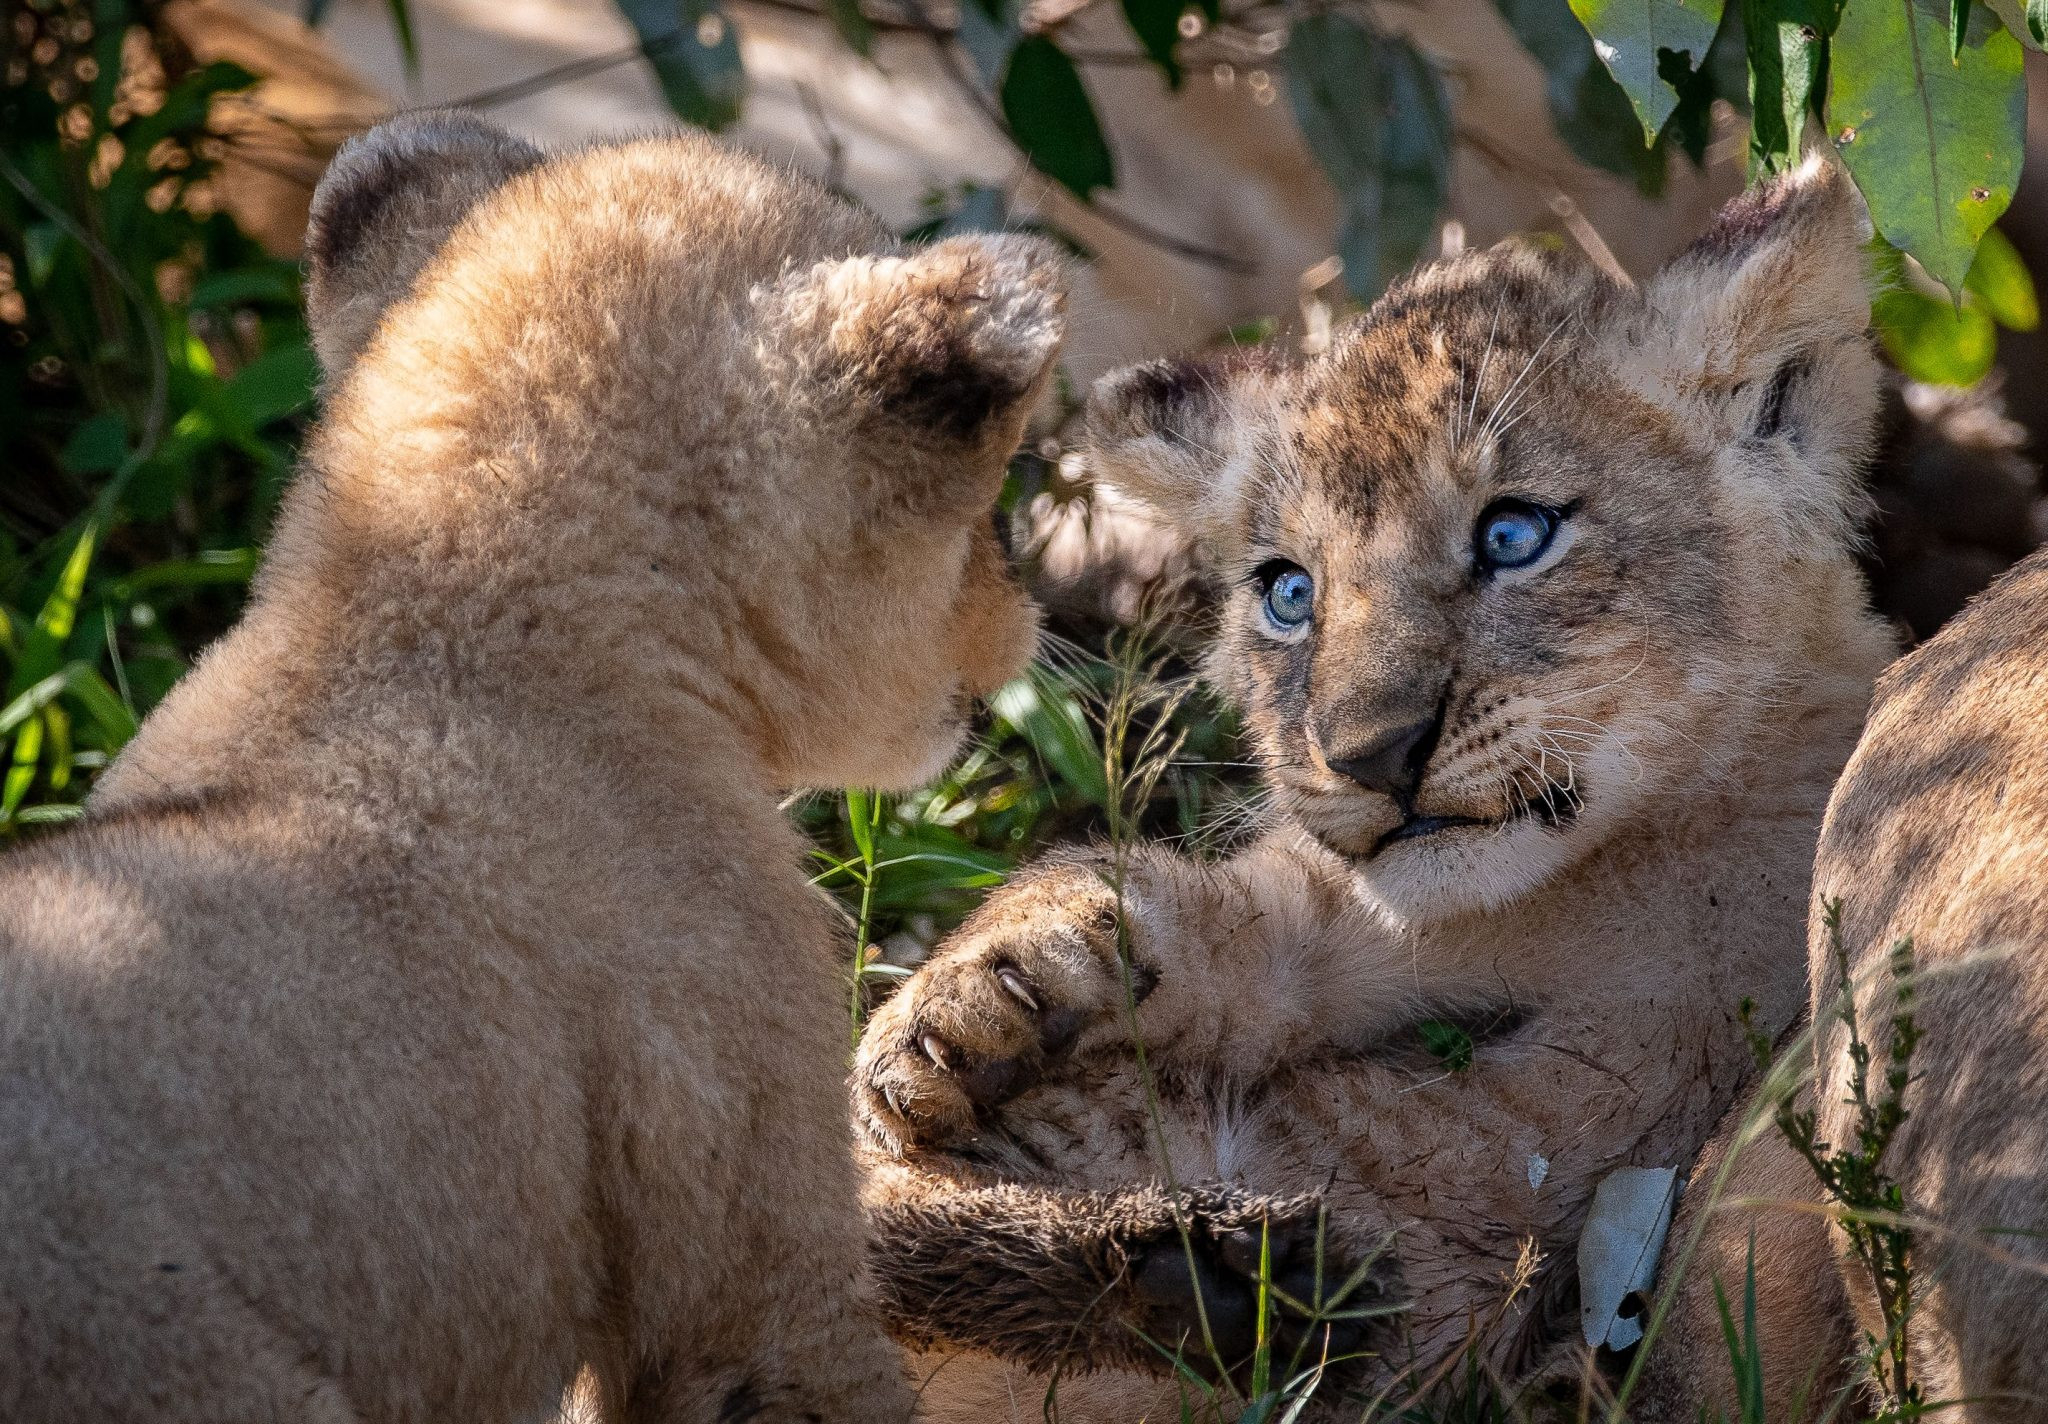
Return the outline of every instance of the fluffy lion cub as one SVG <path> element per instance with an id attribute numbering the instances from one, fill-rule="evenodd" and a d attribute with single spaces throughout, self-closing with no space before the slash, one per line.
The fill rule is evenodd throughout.
<path id="1" fill-rule="evenodd" d="M 1787 1025 L 1805 1004 L 1808 873 L 1828 791 L 1857 737 L 1873 678 L 1892 652 L 1851 556 L 1879 375 L 1868 343 L 1862 208 L 1841 172 L 1819 164 L 1735 202 L 1701 241 L 1640 290 L 1530 252 L 1502 249 L 1422 270 L 1304 366 L 1153 364 L 1105 380 L 1089 411 L 1096 467 L 1196 532 L 1232 584 L 1208 668 L 1240 704 L 1281 814 L 1261 842 L 1219 865 L 1139 846 L 1121 877 L 1136 1021 L 1159 1091 L 1148 1094 L 1130 1044 L 1110 856 L 1057 859 L 995 896 L 874 1019 L 859 1052 L 855 1111 L 884 1160 L 871 1190 L 882 1201 L 943 1201 L 993 1177 L 1054 1188 L 1122 1188 L 1159 1177 L 1162 1138 L 1178 1182 L 1224 1179 L 1276 1197 L 1326 1188 L 1340 1242 L 1353 1254 L 1388 1234 L 1405 1311 L 1374 1345 L 1365 1384 L 1430 1379 L 1472 1341 L 1484 1368 L 1512 1378 L 1564 1325 L 1577 1235 L 1596 1184 L 1616 1166 L 1686 1166 L 1750 1073 L 1737 1006 L 1753 997 L 1766 1024 Z M 969 1421 L 1036 1409 L 1045 1381 L 954 1358 L 926 1394 L 939 1418 Z M 1060 1383 L 1063 1417 L 1129 1424 L 1173 1391 L 1125 1370 Z M 1009 1350 L 971 1300 L 951 1318 L 921 1313 L 910 1333 L 941 1346 Z M 1435 1060 L 1418 1025 L 1462 1021 L 1479 1041 L 1469 1066 Z M 982 1215 L 963 1214 L 951 1250 L 962 1263 L 1014 1244 Z M 969 1273 L 928 1241 L 896 1271 L 949 1280 Z M 1167 1367 L 1165 1354 L 1128 1349 L 1116 1362 Z M 915 1279 L 889 1283 L 896 1298 L 929 1296 Z"/>
<path id="2" fill-rule="evenodd" d="M 551 158 L 467 118 L 400 120 L 345 149 L 315 199 L 310 307 L 330 394 L 246 617 L 173 694 L 107 775 L 81 827 L 0 865 L 0 1419 L 28 1421 L 495 1421 L 543 1417 L 586 1361 L 617 1420 L 903 1421 L 911 1408 L 898 1357 L 856 1299 L 863 1233 L 840 1093 L 844 1019 L 831 924 L 776 800 L 790 784 L 917 782 L 952 754 L 964 700 L 1008 678 L 1034 643 L 1034 615 L 1006 579 L 986 511 L 1063 334 L 1057 261 L 1035 242 L 993 237 L 901 250 L 876 222 L 814 186 L 695 137 L 660 137 Z"/>

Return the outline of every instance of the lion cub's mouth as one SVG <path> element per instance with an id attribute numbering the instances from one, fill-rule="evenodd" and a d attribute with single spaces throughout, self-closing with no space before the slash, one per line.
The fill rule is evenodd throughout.
<path id="1" fill-rule="evenodd" d="M 1375 857 L 1394 843 L 1431 836 L 1447 830 L 1463 827 L 1494 827 L 1505 823 L 1464 816 L 1411 816 L 1381 836 L 1368 853 L 1368 857 Z"/>
<path id="2" fill-rule="evenodd" d="M 1522 819 L 1531 819 L 1553 829 L 1566 825 L 1576 818 L 1581 803 L 1574 788 L 1547 780 L 1538 792 L 1520 794 L 1516 803 L 1505 816 L 1493 819 L 1456 815 L 1417 815 L 1408 807 L 1403 821 L 1380 836 L 1366 854 L 1369 860 L 1396 843 L 1426 838 L 1447 831 L 1470 827 L 1497 830 Z"/>

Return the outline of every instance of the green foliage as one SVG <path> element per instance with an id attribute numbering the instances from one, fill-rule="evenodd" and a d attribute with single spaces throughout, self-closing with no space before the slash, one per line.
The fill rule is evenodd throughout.
<path id="1" fill-rule="evenodd" d="M 1850 1074 L 1847 1104 L 1854 1109 L 1854 1143 L 1832 1143 L 1819 1139 L 1816 1110 L 1798 1107 L 1789 1093 L 1775 1104 L 1776 1127 L 1807 1162 L 1833 1207 L 1854 1256 L 1870 1277 L 1883 1334 L 1866 1336 L 1866 1364 L 1883 1404 L 1876 1417 L 1881 1424 L 1918 1417 L 1927 1407 L 1909 1366 L 1908 1331 L 1913 1310 L 1912 1232 L 1902 1186 L 1883 1171 L 1883 1159 L 1908 1114 L 1903 1101 L 1911 1078 L 1911 1060 L 1922 1034 L 1915 1021 L 1914 954 L 1910 937 L 1894 944 L 1886 960 L 1895 995 L 1882 1082 L 1873 1082 L 1871 1048 L 1862 1035 L 1855 1004 L 1855 985 L 1842 932 L 1840 900 L 1828 900 L 1822 906 L 1831 964 L 1841 992 L 1832 1013 L 1845 1026 Z M 1773 1057 L 1772 1040 L 1754 1025 L 1751 1004 L 1744 1002 L 1741 1019 L 1760 1070 L 1769 1075 Z"/>
<path id="2" fill-rule="evenodd" d="M 2039 324 L 2038 297 L 2031 277 L 2010 241 L 1995 228 L 1986 233 L 1965 282 L 1960 301 L 1952 300 L 1901 253 L 1880 239 L 1873 244 L 1874 267 L 1881 286 L 1873 304 L 1874 324 L 1888 355 L 1906 374 L 1920 380 L 1951 385 L 1971 385 L 1990 370 L 1996 355 L 1998 326 L 2019 331 L 2033 331 Z"/>
<path id="3" fill-rule="evenodd" d="M 620 10 L 636 31 L 667 102 L 678 116 L 694 125 L 716 131 L 736 122 L 742 110 L 745 84 L 736 33 L 716 0 L 616 0 Z M 857 34 L 843 14 L 837 23 L 851 43 Z M 847 7 L 858 18 L 858 6 L 847 0 Z"/>
<path id="4" fill-rule="evenodd" d="M 1114 160 L 1085 87 L 1071 59 L 1048 37 L 1035 34 L 1015 42 L 1008 56 L 999 90 L 1002 112 L 1012 135 L 1032 165 L 1084 199 L 1099 188 L 1115 186 Z"/>
<path id="5" fill-rule="evenodd" d="M 195 66 L 151 35 L 157 6 L 144 0 L 36 0 L 0 34 L 0 466 L 9 472 L 0 492 L 0 837 L 70 815 L 91 780 L 186 667 L 189 655 L 233 619 L 291 458 L 299 421 L 311 401 L 314 367 L 300 316 L 297 267 L 263 255 L 214 206 L 211 178 L 220 150 L 204 125 L 213 98 L 246 86 L 249 76 L 230 65 Z"/>
<path id="6" fill-rule="evenodd" d="M 1719 29 L 1722 17 L 1722 0 L 1571 0 L 1571 8 L 1593 39 L 1595 51 L 1627 95 L 1640 120 L 1646 145 L 1652 142 L 1679 106 L 1681 95 L 1670 61 L 1677 56 L 1680 79 L 1700 67 Z"/>
<path id="7" fill-rule="evenodd" d="M 1849 0 L 1835 35 L 1830 58 L 1829 128 L 1866 199 L 1880 236 L 1911 255 L 1951 292 L 1959 292 L 1979 240 L 2011 201 L 2023 157 L 2026 101 L 2020 46 L 1988 8 L 1975 8 L 1959 59 L 1948 60 L 1945 9 L 1937 0 Z"/>
<path id="8" fill-rule="evenodd" d="M 1764 1387 L 1763 1353 L 1758 1335 L 1756 1310 L 1755 1231 L 1751 1230 L 1745 1261 L 1742 1325 L 1736 1326 L 1722 1283 L 1717 1278 L 1713 1283 L 1715 1302 L 1737 1394 L 1739 1424 L 1769 1424 Z M 1796 1411 L 1791 1417 L 1800 1417 Z"/>
<path id="9" fill-rule="evenodd" d="M 1299 127 L 1344 205 L 1337 245 L 1350 291 L 1369 300 L 1425 253 L 1447 194 L 1451 143 L 1450 103 L 1438 73 L 1413 46 L 1338 13 L 1305 17 L 1294 25 L 1288 40 L 1289 89 Z"/>
<path id="10" fill-rule="evenodd" d="M 1426 1050 L 1451 1072 L 1462 1072 L 1470 1069 L 1474 1061 L 1475 1042 L 1470 1032 L 1457 1024 L 1442 1020 L 1426 1019 L 1417 1024 L 1417 1031 Z"/>
<path id="11" fill-rule="evenodd" d="M 1546 102 L 1558 134 L 1577 157 L 1593 166 L 1631 178 L 1647 196 L 1662 190 L 1669 156 L 1669 139 L 1663 130 L 1648 148 L 1642 143 L 1630 99 L 1597 58 L 1591 39 L 1562 0 L 1494 0 L 1497 9 L 1545 74 Z"/>
<path id="12" fill-rule="evenodd" d="M 1799 162 L 1807 118 L 1822 84 L 1827 35 L 1832 31 L 1839 0 L 1745 0 L 1743 6 L 1751 113 L 1750 155 L 1753 170 L 1767 175 L 1788 171 Z"/>

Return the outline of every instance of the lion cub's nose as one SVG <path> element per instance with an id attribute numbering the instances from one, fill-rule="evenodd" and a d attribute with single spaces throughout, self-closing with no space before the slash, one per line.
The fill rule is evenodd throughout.
<path id="1" fill-rule="evenodd" d="M 1406 809 L 1413 799 L 1440 734 L 1441 718 L 1434 715 L 1417 722 L 1387 730 L 1354 752 L 1324 756 L 1331 769 L 1367 789 L 1387 795 Z"/>

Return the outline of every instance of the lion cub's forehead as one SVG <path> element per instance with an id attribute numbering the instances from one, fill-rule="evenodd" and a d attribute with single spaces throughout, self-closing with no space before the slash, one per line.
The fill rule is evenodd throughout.
<path id="1" fill-rule="evenodd" d="M 1599 292 L 1539 264 L 1486 258 L 1426 269 L 1343 332 L 1329 350 L 1302 368 L 1288 400 L 1281 463 L 1289 477 L 1275 491 L 1356 519 L 1371 520 L 1390 510 L 1458 512 L 1474 495 L 1521 476 L 1551 484 L 1560 461 L 1554 440 L 1586 411 L 1582 402 L 1603 403 L 1578 377 L 1585 360 L 1585 329 L 1599 318 Z"/>

